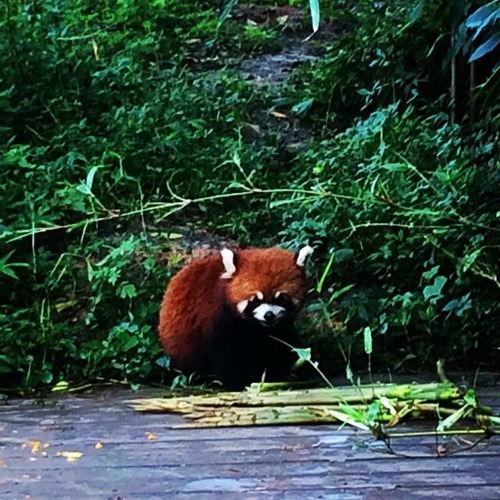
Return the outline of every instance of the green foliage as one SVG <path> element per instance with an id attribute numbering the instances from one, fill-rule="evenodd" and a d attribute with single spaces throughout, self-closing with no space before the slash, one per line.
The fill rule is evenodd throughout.
<path id="1" fill-rule="evenodd" d="M 492 90 L 493 82 L 485 80 L 490 70 L 485 68 L 477 81 L 473 81 L 466 65 L 473 45 L 488 33 L 487 38 L 475 51 L 473 60 L 493 51 L 497 43 L 498 21 L 498 8 L 495 1 L 479 7 L 483 2 L 425 2 L 421 0 L 404 1 L 394 0 L 389 2 L 359 1 L 354 9 L 350 2 L 337 2 L 334 8 L 325 6 L 325 10 L 347 25 L 347 33 L 329 44 L 325 58 L 298 73 L 296 83 L 290 86 L 298 107 L 309 100 L 315 104 L 312 109 L 321 120 L 321 125 L 343 127 L 350 124 L 348 120 L 360 110 L 365 113 L 397 102 L 412 105 L 429 113 L 440 111 L 451 105 L 449 91 L 450 85 L 458 86 L 459 99 L 454 104 L 464 116 L 471 101 L 483 102 L 487 90 L 471 92 L 468 86 L 488 86 Z M 467 55 L 461 58 L 460 79 L 450 82 L 451 61 L 462 51 Z M 498 106 L 490 103 L 483 108 L 483 114 L 498 123 Z M 496 75 L 499 67 L 494 60 L 492 70 Z M 473 31 L 473 36 L 468 36 L 468 29 Z M 466 19 L 467 11 L 473 13 Z M 305 79 L 308 87 L 303 90 Z"/>
<path id="2" fill-rule="evenodd" d="M 303 320 L 305 346 L 313 346 L 313 356 L 336 370 L 366 367 L 367 354 L 374 368 L 405 369 L 431 366 L 439 356 L 461 368 L 491 362 L 498 347 L 499 285 L 496 256 L 499 248 L 498 217 L 498 104 L 494 100 L 498 69 L 488 66 L 498 26 L 493 2 L 371 2 L 321 4 L 322 18 L 342 27 L 342 35 L 324 43 L 321 30 L 310 42 L 326 53 L 319 61 L 299 65 L 285 86 L 254 84 L 238 72 L 238 60 L 291 43 L 286 19 L 249 23 L 232 17 L 238 2 L 101 0 L 96 3 L 49 0 L 34 3 L 8 0 L 0 6 L 0 239 L 0 387 L 21 390 L 106 378 L 135 383 L 164 380 L 169 364 L 156 339 L 157 314 L 164 287 L 181 260 L 169 254 L 173 243 L 162 235 L 180 225 L 209 229 L 247 244 L 282 244 L 295 248 L 308 241 L 317 246 L 312 273 L 316 292 Z M 463 94 L 459 106 L 462 120 L 450 125 L 450 73 L 453 59 Z M 476 89 L 468 96 L 470 60 L 479 67 Z M 466 117 L 469 97 L 482 106 L 476 121 Z M 172 372 L 166 379 L 181 387 L 193 380 Z M 269 15 L 277 2 L 262 2 Z M 286 0 L 278 3 L 288 8 L 299 3 Z M 297 127 L 309 143 L 293 135 Z M 259 130 L 255 138 L 247 137 L 248 129 Z"/>
<path id="3" fill-rule="evenodd" d="M 0 323 L 3 333 L 3 353 L 0 357 L 0 379 L 24 389 L 54 383 L 60 380 L 94 380 L 98 378 L 114 378 L 135 383 L 153 376 L 160 377 L 159 367 L 155 362 L 161 352 L 151 318 L 157 317 L 162 288 L 170 272 L 156 263 L 157 248 L 145 245 L 142 238 L 131 237 L 111 243 L 103 239 L 72 247 L 58 257 L 54 254 L 37 257 L 37 266 L 46 272 L 41 283 L 27 273 L 22 278 L 25 284 L 30 283 L 33 287 L 24 292 L 14 287 L 11 297 L 37 301 L 30 309 L 16 309 L 4 306 L 0 315 Z M 118 323 L 122 317 L 127 319 Z"/>
<path id="4" fill-rule="evenodd" d="M 472 41 L 476 40 L 484 30 L 489 32 L 486 40 L 478 46 L 470 56 L 469 62 L 472 62 L 485 56 L 489 53 L 493 51 L 500 42 L 500 6 L 497 1 L 493 1 L 479 8 L 465 20 L 464 25 L 467 28 L 473 30 Z"/>
<path id="5" fill-rule="evenodd" d="M 500 87 L 500 66 L 498 63 L 498 57 L 494 58 L 496 53 L 498 56 L 498 46 L 500 43 L 500 6 L 497 1 L 492 1 L 480 7 L 468 16 L 461 27 L 461 32 L 462 36 L 458 38 L 457 47 L 470 52 L 469 63 L 474 65 L 476 61 L 481 62 L 488 58 L 492 58 L 494 65 L 485 82 L 480 84 L 476 98 L 482 99 L 483 107 L 494 122 L 497 127 L 500 120 L 500 106 L 497 98 Z"/>
<path id="6" fill-rule="evenodd" d="M 322 329 L 314 325 L 314 336 L 319 337 L 319 353 L 337 352 L 335 345 L 325 348 L 322 342 L 336 341 L 331 332 L 339 322 L 337 339 L 344 348 L 353 352 L 361 351 L 366 326 L 373 330 L 373 355 L 390 366 L 421 364 L 430 366 L 441 357 L 451 360 L 467 359 L 478 361 L 488 353 L 493 356 L 498 337 L 496 327 L 499 310 L 498 301 L 500 284 L 497 274 L 496 257 L 500 247 L 500 235 L 496 223 L 499 207 L 498 198 L 491 187 L 498 181 L 499 164 L 496 159 L 484 160 L 495 148 L 494 139 L 480 133 L 473 138 L 462 136 L 460 127 L 449 125 L 445 115 L 419 116 L 411 107 L 404 111 L 399 111 L 400 106 L 392 106 L 375 112 L 345 131 L 313 145 L 302 157 L 303 173 L 300 185 L 318 193 L 314 200 L 296 200 L 296 212 L 283 211 L 283 238 L 288 239 L 305 236 L 322 248 L 334 248 L 342 257 L 319 278 L 321 300 L 309 312 Z M 333 292 L 351 286 L 354 281 L 358 285 L 332 301 Z"/>

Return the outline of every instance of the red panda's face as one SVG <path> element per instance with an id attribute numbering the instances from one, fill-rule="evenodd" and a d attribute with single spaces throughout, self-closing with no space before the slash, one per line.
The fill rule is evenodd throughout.
<path id="1" fill-rule="evenodd" d="M 258 290 L 253 296 L 242 300 L 236 304 L 236 308 L 241 315 L 248 318 L 252 318 L 258 321 L 265 326 L 272 326 L 279 322 L 284 317 L 297 311 L 300 307 L 301 299 L 289 295 L 279 290 L 273 294 L 269 295 L 267 299 L 263 292 Z"/>
<path id="2" fill-rule="evenodd" d="M 307 247 L 296 255 L 292 252 L 276 248 L 264 249 L 242 250 L 235 259 L 231 251 L 223 249 L 222 257 L 226 272 L 222 277 L 228 279 L 226 290 L 228 299 L 235 312 L 248 319 L 253 319 L 266 326 L 273 326 L 286 316 L 297 311 L 305 298 L 307 289 L 305 273 L 303 267 L 306 258 L 313 250 Z"/>

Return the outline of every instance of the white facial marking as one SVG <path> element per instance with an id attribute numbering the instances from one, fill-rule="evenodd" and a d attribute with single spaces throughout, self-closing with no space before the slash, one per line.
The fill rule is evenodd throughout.
<path id="1" fill-rule="evenodd" d="M 234 253 L 229 249 L 225 248 L 220 251 L 225 272 L 221 275 L 221 279 L 230 279 L 236 271 L 236 268 L 234 262 Z"/>
<path id="2" fill-rule="evenodd" d="M 264 296 L 262 292 L 261 291 L 257 291 L 255 295 L 259 300 L 263 300 L 264 298 Z"/>
<path id="3" fill-rule="evenodd" d="M 300 267 L 304 267 L 307 257 L 311 255 L 314 251 L 312 247 L 308 246 L 304 246 L 299 252 L 297 258 L 296 264 Z"/>
<path id="4" fill-rule="evenodd" d="M 279 291 L 275 293 L 275 297 L 276 299 L 280 297 L 278 296 L 280 296 L 282 292 L 280 291 Z"/>
<path id="5" fill-rule="evenodd" d="M 277 305 L 264 303 L 260 305 L 253 310 L 253 314 L 254 318 L 261 322 L 262 324 L 267 325 L 272 325 L 277 321 L 285 314 L 286 310 L 282 307 Z"/>
<path id="6" fill-rule="evenodd" d="M 248 300 L 244 300 L 240 302 L 236 305 L 237 309 L 242 315 L 246 309 L 248 305 Z"/>

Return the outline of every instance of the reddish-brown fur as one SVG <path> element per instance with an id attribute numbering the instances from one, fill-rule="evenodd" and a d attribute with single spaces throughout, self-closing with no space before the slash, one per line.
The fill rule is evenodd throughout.
<path id="1" fill-rule="evenodd" d="M 236 304 L 259 291 L 264 293 L 264 302 L 273 302 L 273 295 L 277 290 L 296 298 L 301 302 L 304 300 L 306 292 L 304 270 L 296 265 L 296 255 L 292 252 L 278 248 L 270 248 L 268 249 L 253 249 L 241 251 L 238 255 L 237 271 L 229 283 L 227 294 L 231 303 Z"/>
<path id="2" fill-rule="evenodd" d="M 169 354 L 173 366 L 185 372 L 206 372 L 211 370 L 207 355 L 213 347 L 213 341 L 218 334 L 221 314 L 229 314 L 231 318 L 242 315 L 237 311 L 236 304 L 253 296 L 258 290 L 264 294 L 264 302 L 273 302 L 276 291 L 281 291 L 301 302 L 305 297 L 306 291 L 304 270 L 296 264 L 296 255 L 292 252 L 277 248 L 269 249 L 251 249 L 238 251 L 235 258 L 236 272 L 228 279 L 221 278 L 225 271 L 221 256 L 218 254 L 193 262 L 182 270 L 171 280 L 163 300 L 160 313 L 159 335 L 164 350 Z M 223 308 L 229 307 L 233 313 L 223 313 Z"/>
<path id="3" fill-rule="evenodd" d="M 222 302 L 225 284 L 220 277 L 225 271 L 219 254 L 195 261 L 180 271 L 170 282 L 164 297 L 160 312 L 159 333 L 162 346 L 169 355 L 176 368 L 186 371 L 196 371 L 194 354 L 205 341 L 205 337 L 210 333 Z"/>

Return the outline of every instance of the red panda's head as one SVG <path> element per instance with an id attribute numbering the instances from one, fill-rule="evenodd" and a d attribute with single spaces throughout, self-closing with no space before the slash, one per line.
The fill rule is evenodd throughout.
<path id="1" fill-rule="evenodd" d="M 266 326 L 272 326 L 285 316 L 298 310 L 305 299 L 307 290 L 304 266 L 308 256 L 314 251 L 311 247 L 306 246 L 297 253 L 277 248 L 243 250 L 236 253 L 228 249 L 222 249 L 221 254 L 222 260 L 225 271 L 221 277 L 227 280 L 226 291 L 228 300 L 235 313 L 247 318 L 256 320 Z"/>

